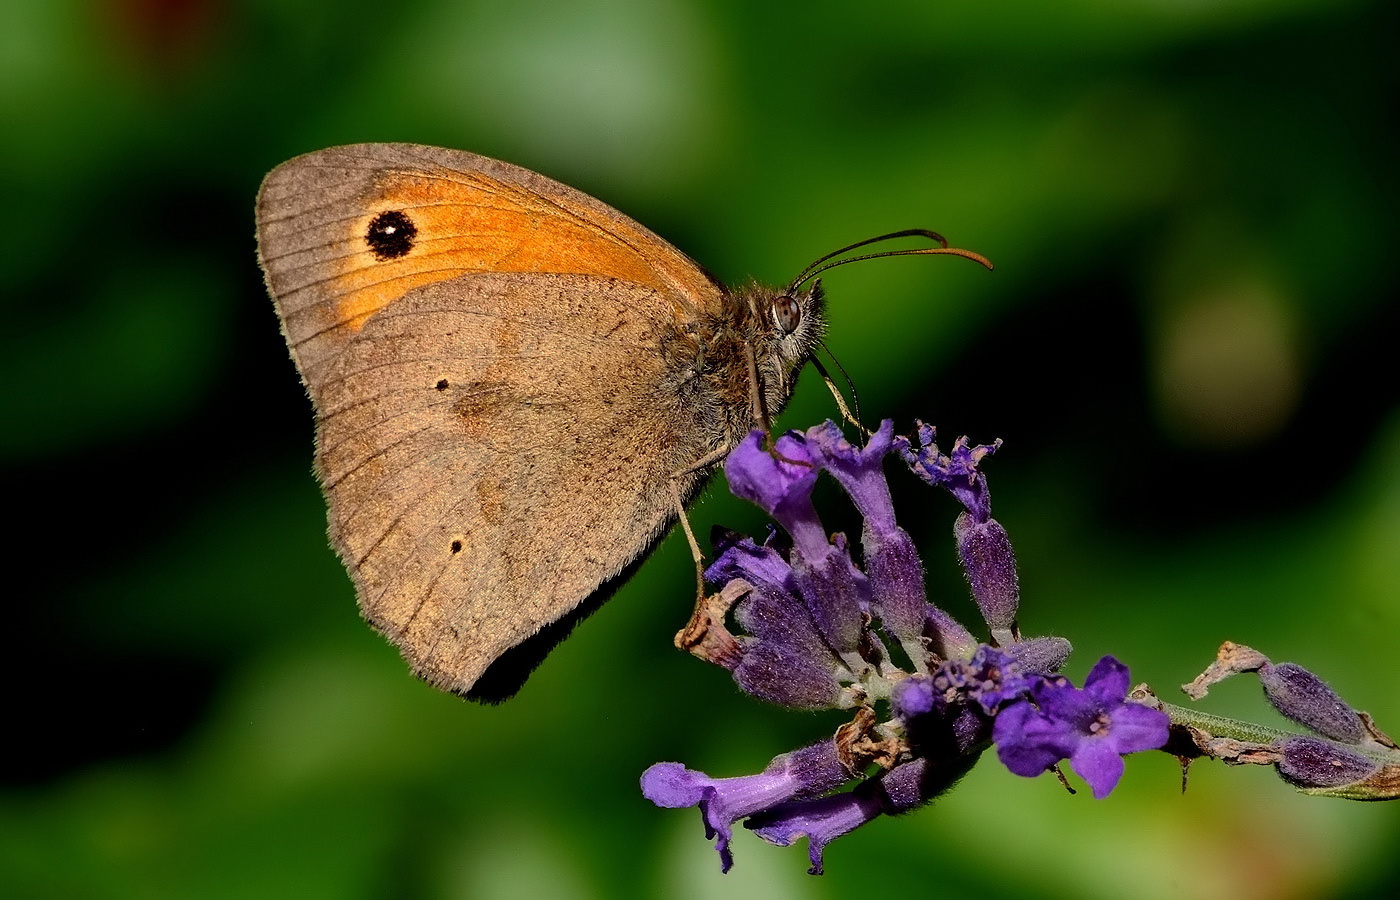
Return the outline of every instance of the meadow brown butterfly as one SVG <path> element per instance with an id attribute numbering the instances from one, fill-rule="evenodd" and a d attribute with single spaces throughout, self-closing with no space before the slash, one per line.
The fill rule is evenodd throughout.
<path id="1" fill-rule="evenodd" d="M 785 289 L 727 289 L 665 240 L 596 199 L 523 168 L 465 152 L 408 144 L 363 144 L 322 150 L 287 161 L 267 175 L 257 199 L 257 249 L 287 342 L 317 414 L 316 470 L 328 503 L 330 540 L 353 578 L 362 615 L 397 646 L 418 675 L 439 688 L 477 699 L 498 700 L 513 695 L 537 660 L 608 593 L 669 526 L 718 460 L 750 431 L 780 410 L 824 329 L 818 271 L 863 257 L 827 262 L 843 252 L 893 236 L 922 235 L 941 246 L 876 254 L 955 253 L 935 233 L 916 230 L 864 241 L 818 260 Z"/>

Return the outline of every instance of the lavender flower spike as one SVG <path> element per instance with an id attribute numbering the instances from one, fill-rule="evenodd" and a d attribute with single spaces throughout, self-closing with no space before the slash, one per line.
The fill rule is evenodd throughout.
<path id="1" fill-rule="evenodd" d="M 732 827 L 739 821 L 769 843 L 786 846 L 806 837 L 813 874 L 821 874 L 826 845 L 879 816 L 904 813 L 950 790 L 992 744 L 1011 771 L 1032 777 L 1066 759 L 1102 798 L 1121 778 L 1124 754 L 1165 745 L 1169 718 L 1162 710 L 1127 701 L 1127 668 L 1109 656 L 1099 660 L 1081 691 L 1054 673 L 1070 654 L 1069 642 L 1053 636 L 1021 640 L 1015 625 L 1017 590 L 1014 558 L 1004 530 L 991 516 L 987 484 L 977 464 L 998 446 L 973 447 L 962 437 L 947 456 L 934 447 L 932 429 L 921 427 L 917 452 L 885 421 L 864 446 L 852 444 L 832 422 L 781 437 L 770 448 L 756 431 L 732 451 L 724 467 L 732 492 L 766 509 L 791 539 L 759 542 L 732 534 L 718 542 L 718 556 L 704 574 L 721 591 L 696 614 L 707 636 L 722 635 L 723 654 L 696 654 L 729 670 L 737 684 L 751 696 L 797 709 L 846 708 L 855 714 L 828 739 L 775 758 L 761 774 L 718 779 L 675 762 L 656 763 L 641 776 L 642 793 L 659 807 L 698 806 L 725 872 L 732 868 Z M 981 643 L 966 627 L 925 599 L 922 564 L 909 536 L 898 524 L 882 462 L 897 447 L 924 480 L 947 489 L 965 508 L 955 529 L 966 576 L 992 632 L 992 642 Z M 863 517 L 860 553 L 853 553 L 844 534 L 827 534 L 812 501 L 813 486 L 823 470 L 837 480 Z M 885 640 L 900 642 L 909 667 L 888 653 Z"/>
<path id="2" fill-rule="evenodd" d="M 1115 787 L 1124 770 L 1123 754 L 1160 748 L 1168 739 L 1168 718 L 1163 712 L 1124 700 L 1129 686 L 1128 668 L 1109 655 L 1104 657 L 1092 668 L 1081 691 L 1062 678 L 1045 679 L 1034 685 L 1031 692 L 1036 705 L 1023 701 L 1003 708 L 996 718 L 993 733 L 999 758 L 1014 773 L 1032 778 L 1064 759 L 1069 759 L 1072 767 L 1090 786 L 1096 799 L 1104 798 Z"/>

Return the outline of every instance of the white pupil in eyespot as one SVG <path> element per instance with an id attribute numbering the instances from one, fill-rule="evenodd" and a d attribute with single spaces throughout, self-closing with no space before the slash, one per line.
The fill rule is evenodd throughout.
<path id="1" fill-rule="evenodd" d="M 772 313 L 775 324 L 782 332 L 790 334 L 794 332 L 800 323 L 801 313 L 799 306 L 793 298 L 786 296 L 779 296 L 774 302 Z"/>

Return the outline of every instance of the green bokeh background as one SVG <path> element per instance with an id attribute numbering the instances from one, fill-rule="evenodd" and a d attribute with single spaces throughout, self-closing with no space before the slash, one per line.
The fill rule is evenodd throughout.
<path id="1" fill-rule="evenodd" d="M 945 434 L 1007 441 L 990 468 L 994 499 L 1022 559 L 1024 628 L 1074 640 L 1073 677 L 1111 651 L 1166 695 L 1206 665 L 1227 637 L 1312 667 L 1392 731 L 1400 730 L 1400 416 L 1397 412 L 1397 25 L 1393 4 L 1315 0 L 807 3 L 642 0 L 353 3 L 199 0 L 19 1 L 0 5 L 0 241 L 7 326 L 0 335 L 5 495 L 13 523 L 5 557 L 7 764 L 0 788 L 0 897 L 815 897 L 888 896 L 1297 898 L 1391 896 L 1400 883 L 1400 807 L 1297 796 L 1267 770 L 1198 765 L 1184 797 L 1172 758 L 1144 754 L 1106 802 L 1008 774 L 989 758 L 934 807 L 866 827 L 829 848 L 825 878 L 807 877 L 805 853 L 737 836 L 735 871 L 722 877 L 694 811 L 657 811 L 639 796 L 636 776 L 653 761 L 673 758 L 717 774 L 743 774 L 835 727 L 841 719 L 769 709 L 739 696 L 723 674 L 670 648 L 692 597 L 688 553 L 674 538 L 502 708 L 480 708 L 427 689 L 357 617 L 348 580 L 324 542 L 323 508 L 310 472 L 311 418 L 254 263 L 252 201 L 262 174 L 288 156 L 341 142 L 405 140 L 471 149 L 548 173 L 629 212 L 728 280 L 784 281 L 817 254 L 893 228 L 932 227 L 996 260 L 994 274 L 957 260 L 905 259 L 831 272 L 830 346 L 856 381 L 866 418 L 929 419 Z M 948 539 L 952 503 L 892 471 L 903 515 L 925 551 L 935 600 L 973 620 Z M 1213 711 L 1276 722 L 1243 679 L 1205 700 Z M 713 488 L 694 519 L 757 531 L 761 518 Z M 831 415 L 831 400 L 809 375 L 783 423 L 801 427 Z"/>

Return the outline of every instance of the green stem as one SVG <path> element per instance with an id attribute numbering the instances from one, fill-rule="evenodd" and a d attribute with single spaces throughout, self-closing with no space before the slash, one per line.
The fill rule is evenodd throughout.
<path id="1" fill-rule="evenodd" d="M 1159 700 L 1161 710 L 1167 714 L 1172 724 L 1191 726 L 1199 729 L 1214 737 L 1223 737 L 1263 745 L 1270 745 L 1282 738 L 1293 736 L 1303 736 L 1328 740 L 1317 735 L 1268 727 L 1201 712 L 1193 708 L 1174 705 Z M 1384 766 L 1400 766 L 1400 752 L 1387 749 L 1371 743 L 1355 744 L 1334 743 L 1374 760 Z"/>
<path id="2" fill-rule="evenodd" d="M 1262 744 L 1270 744 L 1279 739 L 1296 733 L 1201 712 L 1195 709 L 1159 701 L 1161 710 L 1167 714 L 1172 724 L 1193 726 L 1215 737 L 1222 737 Z"/>

